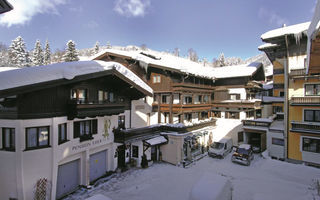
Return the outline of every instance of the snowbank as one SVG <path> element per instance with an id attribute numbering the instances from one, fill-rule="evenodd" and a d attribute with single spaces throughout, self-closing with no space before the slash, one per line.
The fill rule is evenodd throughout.
<path id="1" fill-rule="evenodd" d="M 139 77 L 122 65 L 118 63 L 114 62 L 96 61 L 79 61 L 75 62 L 69 62 L 59 63 L 43 66 L 38 66 L 22 68 L 18 70 L 14 70 L 6 71 L 0 73 L 0 90 L 2 90 L 24 86 L 39 83 L 51 81 L 61 79 L 66 79 L 71 80 L 77 76 L 99 72 L 104 71 L 115 69 L 133 82 L 138 85 L 142 88 L 150 93 L 153 93 L 153 90 L 143 81 Z"/>
<path id="2" fill-rule="evenodd" d="M 231 200 L 232 198 L 232 194 L 231 185 L 230 181 L 226 178 L 218 175 L 206 173 L 201 178 L 193 187 L 190 196 L 189 200 Z"/>

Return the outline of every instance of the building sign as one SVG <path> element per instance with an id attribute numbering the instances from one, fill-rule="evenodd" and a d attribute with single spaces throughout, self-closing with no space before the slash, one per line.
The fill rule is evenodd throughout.
<path id="1" fill-rule="evenodd" d="M 71 147 L 72 152 L 73 151 L 77 151 L 85 149 L 89 147 L 92 147 L 97 146 L 103 143 L 104 142 L 108 141 L 107 140 L 106 138 L 104 138 L 100 139 L 92 140 L 92 141 L 77 145 Z"/>

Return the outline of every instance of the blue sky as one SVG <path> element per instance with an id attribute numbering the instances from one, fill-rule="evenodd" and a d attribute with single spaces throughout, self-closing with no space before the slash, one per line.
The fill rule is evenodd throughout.
<path id="1" fill-rule="evenodd" d="M 235 56 L 244 59 L 261 53 L 256 49 L 261 43 L 260 35 L 269 30 L 280 27 L 284 23 L 288 25 L 310 21 L 312 17 L 316 0 L 8 0 L 16 9 L 0 16 L 0 42 L 10 45 L 11 41 L 20 35 L 23 37 L 29 50 L 33 48 L 36 39 L 40 39 L 42 43 L 48 38 L 52 50 L 65 48 L 66 42 L 71 39 L 75 41 L 78 48 L 92 48 L 97 40 L 104 46 L 109 41 L 111 45 L 121 45 L 121 46 L 146 44 L 151 49 L 162 51 L 172 51 L 176 47 L 180 49 L 181 55 L 185 55 L 189 48 L 193 48 L 200 58 L 206 58 L 210 61 L 222 52 L 228 57 Z"/>

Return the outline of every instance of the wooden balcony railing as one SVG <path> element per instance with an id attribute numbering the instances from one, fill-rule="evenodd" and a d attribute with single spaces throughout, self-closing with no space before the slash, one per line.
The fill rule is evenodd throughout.
<path id="1" fill-rule="evenodd" d="M 307 97 L 292 97 L 290 101 L 291 105 L 318 105 L 320 104 L 320 97 L 312 97 L 314 96 L 310 97 L 309 96 Z"/>
<path id="2" fill-rule="evenodd" d="M 303 122 L 291 121 L 291 126 L 292 124 L 291 131 L 300 132 L 313 133 L 320 134 L 320 123 L 307 122 Z"/>
<path id="3" fill-rule="evenodd" d="M 271 123 L 271 122 L 258 121 L 250 120 L 243 120 L 243 126 L 254 126 L 265 127 L 269 127 Z"/>
<path id="4" fill-rule="evenodd" d="M 306 69 L 304 68 L 302 69 L 293 69 L 291 70 L 289 75 L 290 77 L 297 76 L 305 76 L 306 74 Z"/>

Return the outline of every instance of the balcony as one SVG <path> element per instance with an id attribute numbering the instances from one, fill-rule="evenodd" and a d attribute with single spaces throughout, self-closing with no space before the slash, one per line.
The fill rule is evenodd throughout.
<path id="1" fill-rule="evenodd" d="M 173 91 L 183 91 L 188 90 L 186 91 L 203 92 L 213 92 L 214 88 L 215 87 L 207 85 L 201 84 L 184 83 L 172 83 Z"/>
<path id="2" fill-rule="evenodd" d="M 95 117 L 98 116 L 113 115 L 121 113 L 128 109 L 130 105 L 126 105 L 129 103 L 121 102 L 93 102 L 95 101 L 87 102 L 81 102 L 74 100 L 70 100 L 68 103 L 68 120 L 71 120 L 75 118 Z"/>
<path id="3" fill-rule="evenodd" d="M 292 97 L 290 101 L 290 105 L 302 105 L 300 106 L 307 105 L 320 105 L 320 97 L 318 96 L 309 96 L 305 97 Z"/>
<path id="4" fill-rule="evenodd" d="M 255 120 L 243 120 L 242 122 L 244 127 L 245 126 L 253 126 L 258 127 L 256 126 L 261 127 L 269 127 L 272 122 L 272 120 L 267 120 L 267 118 L 264 122 L 262 119 L 259 119 Z"/>
<path id="5" fill-rule="evenodd" d="M 307 75 L 306 74 L 306 69 L 304 68 L 302 69 L 292 69 L 289 74 L 290 77 L 303 76 Z"/>
<path id="6" fill-rule="evenodd" d="M 320 123 L 308 122 L 303 122 L 291 121 L 291 127 L 290 131 L 295 132 L 309 133 L 320 134 Z"/>
<path id="7" fill-rule="evenodd" d="M 215 126 L 216 124 L 216 119 L 211 119 L 209 120 L 202 120 L 198 122 L 200 123 L 195 123 L 187 125 L 186 126 L 186 130 L 190 132 L 191 131 L 193 131 L 199 129 L 204 128 L 208 126 Z"/>
<path id="8" fill-rule="evenodd" d="M 220 107 L 237 108 L 252 108 L 259 109 L 261 106 L 261 100 L 259 99 L 256 99 L 252 100 L 219 100 L 214 100 L 212 103 L 212 107 Z"/>

